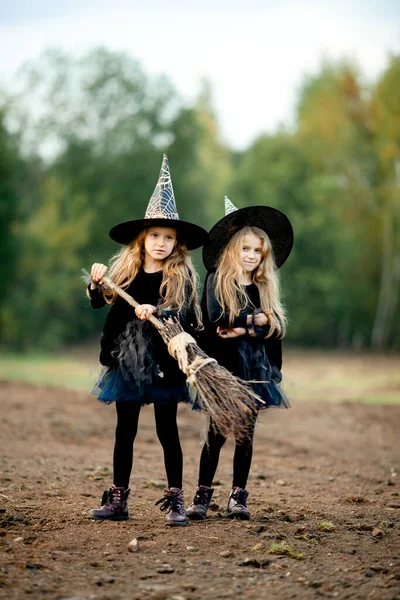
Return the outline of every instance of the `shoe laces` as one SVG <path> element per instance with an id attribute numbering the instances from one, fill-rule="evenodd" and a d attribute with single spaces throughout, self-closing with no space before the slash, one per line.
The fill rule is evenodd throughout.
<path id="1" fill-rule="evenodd" d="M 242 505 L 246 507 L 247 506 L 247 502 L 248 492 L 245 490 L 237 490 L 236 492 L 232 493 L 231 498 L 235 500 L 237 503 Z"/>
<path id="2" fill-rule="evenodd" d="M 102 497 L 101 503 L 102 507 L 104 505 L 118 504 L 120 503 L 122 499 L 120 490 L 115 488 L 110 488 L 109 490 L 105 490 Z"/>
<path id="3" fill-rule="evenodd" d="M 202 504 L 208 504 L 210 500 L 210 491 L 206 489 L 202 488 L 199 488 L 196 492 L 195 496 L 193 501 L 195 505 Z"/>
<path id="4" fill-rule="evenodd" d="M 181 510 L 182 502 L 181 495 L 181 491 L 175 492 L 171 492 L 170 490 L 166 490 L 164 496 L 155 503 L 155 506 L 161 504 L 160 509 L 161 511 L 165 511 L 170 510 L 174 512 L 178 512 Z"/>

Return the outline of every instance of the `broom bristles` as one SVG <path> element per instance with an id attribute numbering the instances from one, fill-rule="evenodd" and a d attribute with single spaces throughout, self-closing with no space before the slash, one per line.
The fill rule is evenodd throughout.
<path id="1" fill-rule="evenodd" d="M 188 382 L 194 386 L 198 393 L 198 405 L 209 414 L 212 425 L 216 430 L 226 437 L 233 429 L 238 440 L 246 438 L 254 414 L 257 409 L 257 401 L 264 403 L 252 389 L 248 383 L 237 378 L 215 360 L 211 358 L 197 345 L 195 339 L 185 332 L 179 322 L 170 319 L 164 322 L 164 328 L 160 332 L 168 347 L 170 353 L 178 362 L 181 369 L 187 376 Z"/>

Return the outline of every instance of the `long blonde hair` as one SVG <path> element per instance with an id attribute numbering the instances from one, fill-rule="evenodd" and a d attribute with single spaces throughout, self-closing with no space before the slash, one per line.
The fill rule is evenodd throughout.
<path id="1" fill-rule="evenodd" d="M 179 236 L 177 232 L 177 242 L 171 254 L 163 261 L 163 276 L 160 288 L 160 295 L 163 300 L 161 308 L 178 311 L 182 310 L 185 303 L 187 290 L 189 293 L 189 306 L 193 304 L 198 327 L 202 326 L 201 311 L 199 306 L 197 293 L 198 277 L 187 249 L 186 245 L 179 240 Z M 121 288 L 126 289 L 133 281 L 144 262 L 145 252 L 144 243 L 147 232 L 145 228 L 131 243 L 123 247 L 111 258 L 108 276 Z M 114 303 L 117 297 L 117 293 L 109 288 L 101 291 L 108 305 Z"/>
<path id="2" fill-rule="evenodd" d="M 275 334 L 280 337 L 284 336 L 286 328 L 286 319 L 285 310 L 280 299 L 280 286 L 278 273 L 275 264 L 271 242 L 267 234 L 258 227 L 246 226 L 234 234 L 224 249 L 218 262 L 215 279 L 215 289 L 216 297 L 220 304 L 223 312 L 229 312 L 229 322 L 232 327 L 234 318 L 238 316 L 241 311 L 248 306 L 249 301 L 245 291 L 245 286 L 238 283 L 242 272 L 239 260 L 240 252 L 244 237 L 248 234 L 253 234 L 262 240 L 262 256 L 260 264 L 251 274 L 252 282 L 257 285 L 260 295 L 261 310 L 270 311 L 268 315 L 270 328 L 267 338 Z"/>

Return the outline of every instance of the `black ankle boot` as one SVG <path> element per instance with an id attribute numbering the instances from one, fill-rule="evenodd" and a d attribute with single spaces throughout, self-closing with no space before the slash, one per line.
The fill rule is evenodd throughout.
<path id="1" fill-rule="evenodd" d="M 207 486 L 200 485 L 197 489 L 196 493 L 194 497 L 193 502 L 188 508 L 186 512 L 188 518 L 192 520 L 203 520 L 207 518 L 207 512 L 213 495 L 214 489 Z"/>
<path id="2" fill-rule="evenodd" d="M 187 526 L 187 520 L 186 513 L 184 509 L 184 502 L 183 489 L 172 487 L 165 490 L 165 496 L 155 503 L 157 505 L 161 504 L 160 509 L 161 511 L 165 511 L 165 525 L 170 526 Z"/>
<path id="3" fill-rule="evenodd" d="M 105 491 L 102 498 L 101 503 L 102 504 L 101 508 L 89 510 L 89 518 L 100 520 L 125 520 L 129 518 L 127 499 L 131 489 L 126 489 L 112 485 L 110 489 Z"/>

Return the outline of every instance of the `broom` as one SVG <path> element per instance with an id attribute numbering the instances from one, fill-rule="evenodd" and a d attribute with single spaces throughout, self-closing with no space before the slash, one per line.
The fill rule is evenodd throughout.
<path id="1" fill-rule="evenodd" d="M 179 321 L 171 319 L 163 321 L 150 314 L 147 319 L 155 326 L 167 345 L 169 353 L 177 360 L 180 369 L 185 373 L 187 380 L 198 392 L 198 403 L 200 408 L 208 413 L 213 427 L 227 438 L 230 431 L 234 430 L 237 438 L 245 438 L 251 417 L 257 409 L 257 401 L 262 404 L 266 404 L 251 388 L 248 383 L 236 377 L 214 359 L 208 356 L 197 344 L 195 339 L 183 329 Z M 104 276 L 103 281 L 106 286 L 113 290 L 134 308 L 140 305 L 135 299 L 117 285 L 109 277 Z M 87 279 L 88 273 L 82 269 Z"/>

